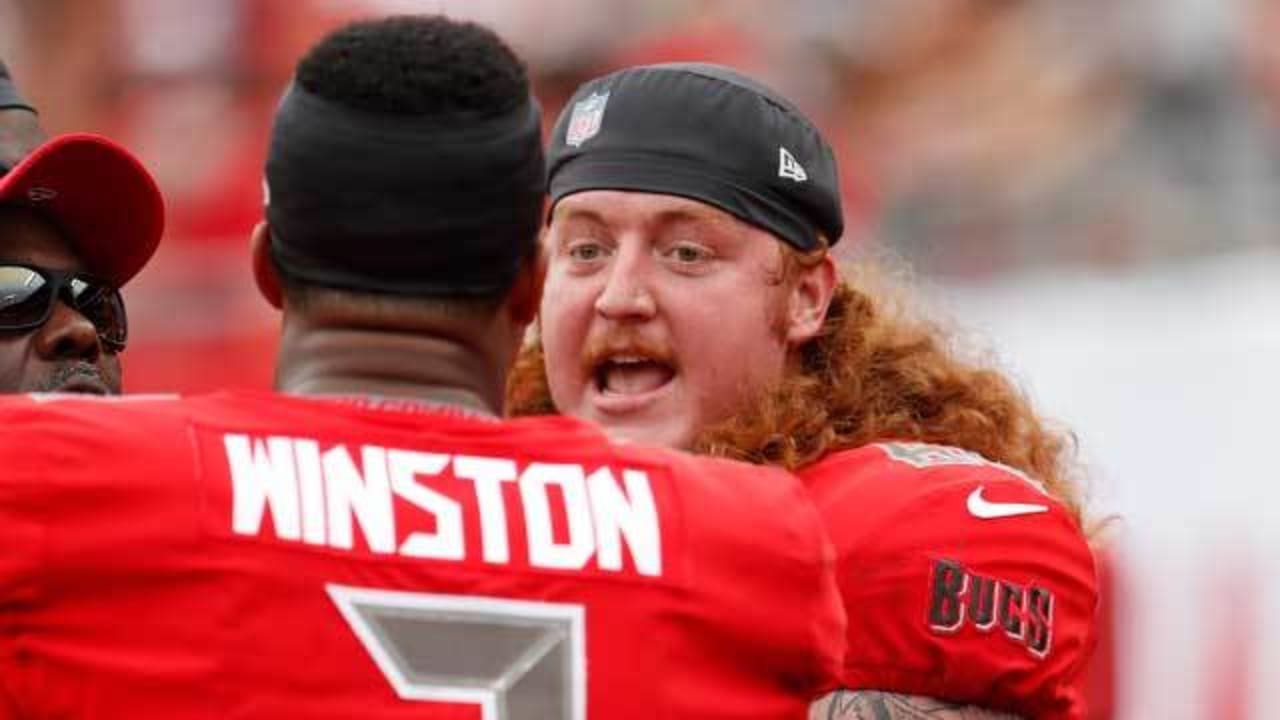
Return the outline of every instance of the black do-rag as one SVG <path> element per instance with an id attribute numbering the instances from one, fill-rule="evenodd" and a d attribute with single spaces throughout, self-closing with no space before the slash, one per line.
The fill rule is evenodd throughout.
<path id="1" fill-rule="evenodd" d="M 545 164 L 540 135 L 540 109 L 532 97 L 504 116 L 483 119 L 439 118 L 357 110 L 326 100 L 294 83 L 283 97 L 276 114 L 266 166 L 266 210 L 274 257 L 284 273 L 313 284 L 387 294 L 440 297 L 497 295 L 509 289 L 522 262 L 534 251 L 545 195 Z"/>
<path id="2" fill-rule="evenodd" d="M 833 245 L 843 234 L 843 219 L 835 159 L 832 150 L 815 126 L 787 100 L 750 78 L 722 66 L 693 63 L 673 63 L 628 68 L 591 81 L 578 88 L 554 127 L 548 161 L 552 203 L 576 192 L 605 189 L 650 192 L 682 196 L 708 203 L 771 233 L 800 250 L 818 248 L 820 235 Z"/>

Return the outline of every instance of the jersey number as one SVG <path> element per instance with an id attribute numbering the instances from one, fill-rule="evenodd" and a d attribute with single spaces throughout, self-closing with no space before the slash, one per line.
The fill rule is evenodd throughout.
<path id="1" fill-rule="evenodd" d="M 581 605 L 514 600 L 488 597 L 433 594 L 368 589 L 329 584 L 326 591 L 400 698 L 409 700 L 480 705 L 482 720 L 586 720 L 585 685 L 585 610 Z"/>

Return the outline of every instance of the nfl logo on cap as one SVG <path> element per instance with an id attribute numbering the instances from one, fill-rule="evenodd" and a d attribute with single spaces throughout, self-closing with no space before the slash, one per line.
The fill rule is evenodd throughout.
<path id="1" fill-rule="evenodd" d="M 600 94 L 594 92 L 588 97 L 575 103 L 566 132 L 565 143 L 573 147 L 579 147 L 584 142 L 595 136 L 599 132 L 604 112 L 609 96 L 608 92 Z"/>

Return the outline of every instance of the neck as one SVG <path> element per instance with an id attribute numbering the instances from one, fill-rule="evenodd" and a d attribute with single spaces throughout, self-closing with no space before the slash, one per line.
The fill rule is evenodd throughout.
<path id="1" fill-rule="evenodd" d="M 495 354 L 455 336 L 413 334 L 364 328 L 308 327 L 286 321 L 277 360 L 276 389 L 281 392 L 302 395 L 366 395 L 464 407 L 495 415 L 503 412 L 505 373 L 494 362 Z"/>

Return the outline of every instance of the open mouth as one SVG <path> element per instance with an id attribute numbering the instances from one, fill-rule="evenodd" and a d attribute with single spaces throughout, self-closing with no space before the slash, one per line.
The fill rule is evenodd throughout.
<path id="1" fill-rule="evenodd" d="M 654 393 L 663 388 L 673 380 L 676 373 L 674 367 L 665 361 L 640 355 L 615 355 L 603 358 L 594 366 L 593 377 L 596 390 L 603 396 L 639 396 Z"/>

